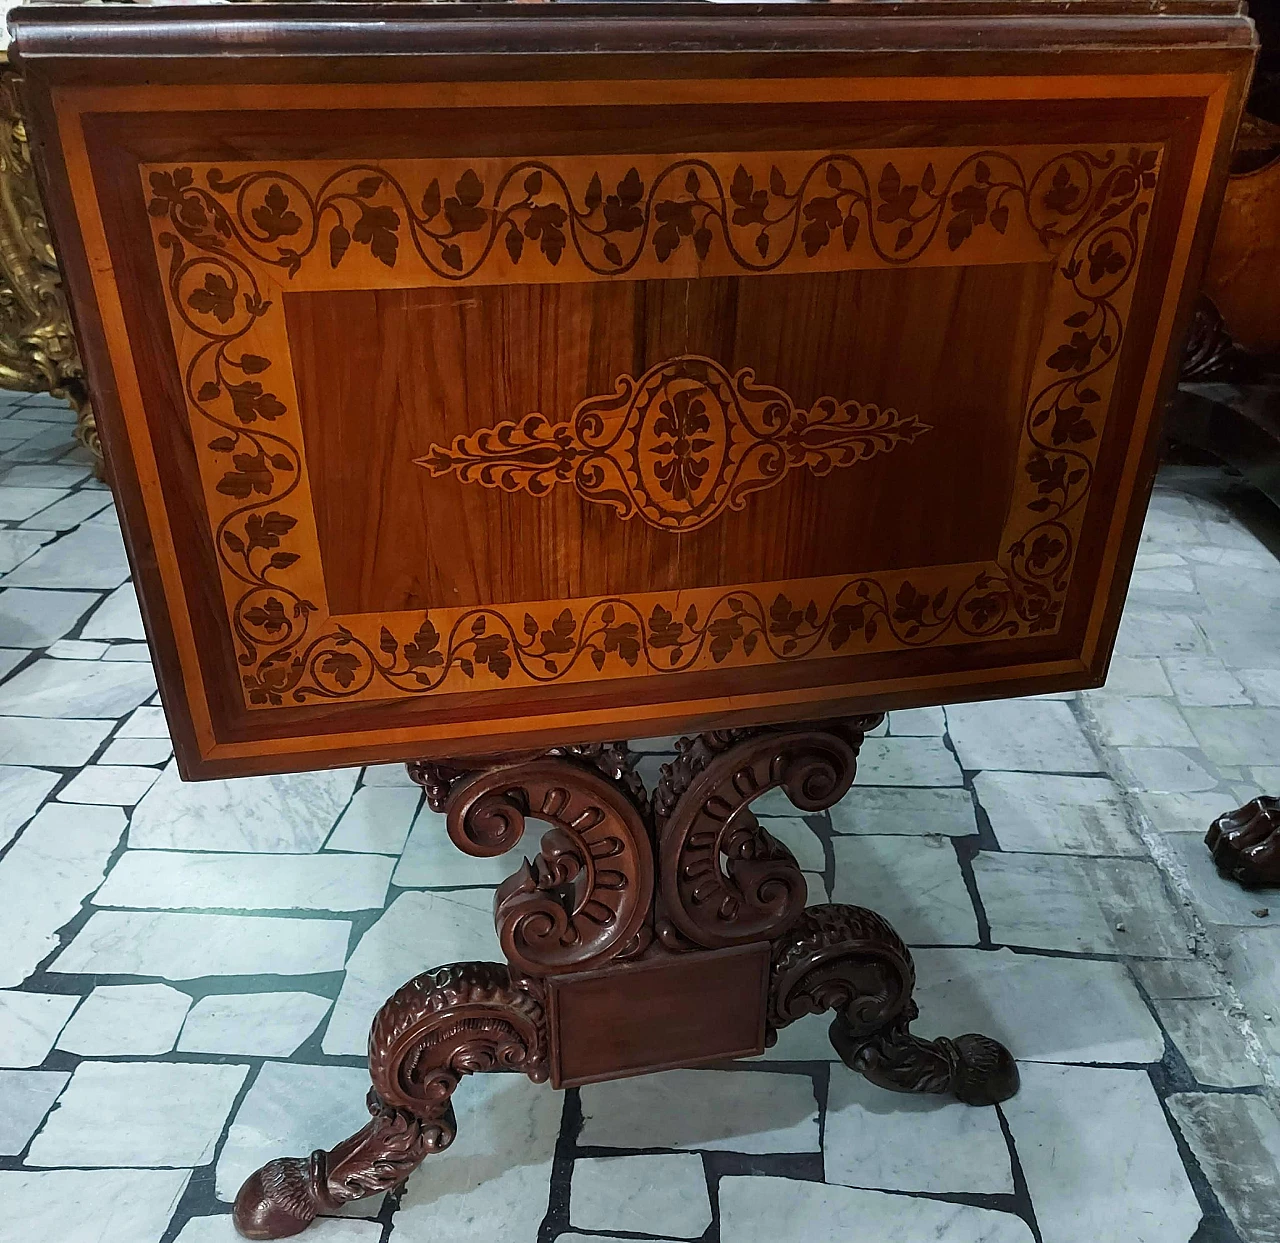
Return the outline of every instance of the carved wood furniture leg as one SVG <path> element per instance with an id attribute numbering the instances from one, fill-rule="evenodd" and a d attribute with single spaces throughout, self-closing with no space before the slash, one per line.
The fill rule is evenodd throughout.
<path id="1" fill-rule="evenodd" d="M 1253 799 L 1238 809 L 1223 815 L 1213 822 L 1205 838 L 1219 872 L 1246 887 L 1280 886 L 1280 799 L 1271 795 Z"/>

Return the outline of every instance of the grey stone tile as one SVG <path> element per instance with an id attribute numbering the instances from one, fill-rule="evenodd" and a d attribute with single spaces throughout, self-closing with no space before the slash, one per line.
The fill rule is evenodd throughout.
<path id="1" fill-rule="evenodd" d="M 848 1243 L 849 1239 L 888 1243 L 1032 1243 L 1033 1236 L 1026 1223 L 1013 1214 L 941 1201 L 777 1177 L 752 1175 L 721 1178 L 719 1189 L 722 1243 L 777 1243 L 781 1240 L 800 1239 L 808 1243 Z"/>
<path id="2" fill-rule="evenodd" d="M 858 1187 L 925 1193 L 1013 1194 L 1014 1186 L 1008 1149 L 996 1110 L 971 1108 L 956 1100 L 935 1096 L 902 1096 L 885 1091 L 839 1063 L 832 1067 L 825 1120 L 823 1151 L 826 1182 Z"/>
<path id="3" fill-rule="evenodd" d="M 1197 1082 L 1202 1085 L 1229 1088 L 1255 1086 L 1264 1083 L 1262 1069 L 1250 1053 L 1238 1020 L 1229 1015 L 1220 1001 L 1215 999 L 1156 1000 L 1153 1004 L 1172 1041 L 1182 1054 Z"/>
<path id="4" fill-rule="evenodd" d="M 960 786 L 964 778 L 955 757 L 945 746 L 941 739 L 912 737 L 897 738 L 867 738 L 862 745 L 858 765 L 858 784 L 876 786 Z M 758 811 L 765 810 L 762 804 L 753 808 Z M 784 811 L 795 810 L 788 804 Z"/>
<path id="5" fill-rule="evenodd" d="M 145 637 L 137 599 L 132 583 L 125 582 L 109 595 L 95 611 L 85 624 L 81 635 L 87 639 L 108 639 L 141 640 Z"/>
<path id="6" fill-rule="evenodd" d="M 1218 657 L 1193 656 L 1167 657 L 1164 664 L 1179 703 L 1188 706 L 1211 706 L 1246 704 L 1250 701 L 1239 680 Z"/>
<path id="7" fill-rule="evenodd" d="M 57 718 L 99 718 L 123 716 L 155 691 L 155 675 L 147 665 L 41 659 L 18 673 L 0 686 L 0 715 Z"/>
<path id="8" fill-rule="evenodd" d="M 1214 613 L 1214 627 L 1210 642 L 1213 651 L 1231 668 L 1280 669 L 1280 647 L 1275 640 L 1276 627 L 1273 619 L 1259 620 L 1256 611 L 1251 610 L 1251 614 L 1227 617 L 1220 613 Z"/>
<path id="9" fill-rule="evenodd" d="M 356 791 L 325 845 L 326 850 L 397 855 L 403 851 L 422 796 L 420 788 L 396 786 L 384 787 L 366 785 Z"/>
<path id="10" fill-rule="evenodd" d="M 70 494 L 31 516 L 23 525 L 30 528 L 58 532 L 71 530 L 112 503 L 111 493 L 81 490 Z"/>
<path id="11" fill-rule="evenodd" d="M 1147 861 L 981 852 L 972 863 L 994 943 L 1078 952 L 1160 957 L 1186 957 L 1188 952 L 1183 915 L 1164 889 L 1158 870 Z"/>
<path id="12" fill-rule="evenodd" d="M 42 465 L 16 465 L 0 476 L 0 486 L 8 487 L 68 489 L 88 478 L 91 472 L 89 467 L 77 465 Z"/>
<path id="13" fill-rule="evenodd" d="M 191 1176 L 191 1170 L 165 1169 L 65 1169 L 0 1171 L 0 1203 L 5 1204 L 4 1243 L 25 1243 L 30 1240 L 64 1243 L 160 1243 Z"/>
<path id="14" fill-rule="evenodd" d="M 1234 809 L 1235 799 L 1226 792 L 1196 792 L 1165 794 L 1139 793 L 1139 803 L 1153 827 L 1163 833 L 1178 833 L 1197 834 L 1202 840 L 1212 822 L 1223 814 Z"/>
<path id="15" fill-rule="evenodd" d="M 822 841 L 818 836 L 800 816 L 762 818 L 760 822 L 766 831 L 788 848 L 803 870 L 807 872 L 824 872 L 826 867 L 825 853 Z"/>
<path id="16" fill-rule="evenodd" d="M 66 494 L 63 489 L 25 487 L 0 487 L 0 521 L 21 521 L 57 502 Z"/>
<path id="17" fill-rule="evenodd" d="M 165 984 L 98 986 L 78 1009 L 60 1036 L 56 1046 L 60 1049 L 87 1057 L 159 1055 L 172 1050 L 191 1004 L 191 997 Z"/>
<path id="18" fill-rule="evenodd" d="M 706 1070 L 673 1070 L 650 1075 L 589 1085 L 579 1089 L 584 1121 L 578 1142 L 581 1146 L 611 1148 L 659 1148 L 750 1153 L 818 1152 L 818 1106 L 809 1076 L 756 1070 L 733 1072 Z"/>
<path id="19" fill-rule="evenodd" d="M 1130 696 L 1172 696 L 1173 690 L 1158 657 L 1154 656 L 1139 657 L 1117 655 L 1112 658 L 1105 685 L 1101 692 L 1093 692 L 1089 694 L 1106 694 Z"/>
<path id="20" fill-rule="evenodd" d="M 1146 849 L 1131 824 L 1120 789 L 1108 778 L 1072 777 L 1023 773 L 981 772 L 974 780 L 974 789 L 1001 846 L 1009 851 L 1098 855 L 1125 855 L 1146 857 Z"/>
<path id="21" fill-rule="evenodd" d="M 1022 1067 L 1022 1090 L 1003 1106 L 1026 1178 L 1044 1243 L 1188 1243 L 1202 1215 L 1147 1073 L 1135 1070 L 1030 1064 Z"/>
<path id="22" fill-rule="evenodd" d="M 1163 793 L 1184 793 L 1215 789 L 1219 783 L 1219 778 L 1208 771 L 1200 761 L 1204 757 L 1197 749 L 1177 750 L 1172 748 L 1120 747 L 1115 753 L 1122 764 L 1130 786 L 1135 789 Z"/>
<path id="23" fill-rule="evenodd" d="M 702 1160 L 698 1155 L 675 1153 L 598 1158 L 579 1158 L 573 1165 L 569 1220 L 576 1228 L 595 1231 L 618 1230 L 649 1234 L 663 1234 L 684 1238 L 700 1238 L 713 1221 Z"/>
<path id="24" fill-rule="evenodd" d="M 1280 764 L 1280 709 L 1265 708 L 1228 707 L 1224 708 L 1188 708 L 1185 712 L 1186 719 L 1207 757 L 1214 763 L 1261 765 Z"/>
<path id="25" fill-rule="evenodd" d="M 69 632 L 98 598 L 95 593 L 8 588 L 0 592 L 0 644 L 23 648 L 42 648 L 54 642 Z"/>
<path id="26" fill-rule="evenodd" d="M 1240 680 L 1259 705 L 1275 707 L 1280 705 L 1280 669 L 1242 669 L 1237 671 Z M 4 603 L 0 596 L 0 607 Z"/>
<path id="27" fill-rule="evenodd" d="M 79 1064 L 54 1110 L 31 1144 L 25 1163 L 35 1167 L 192 1167 L 210 1162 L 226 1119 L 249 1069 L 244 1065 L 146 1062 L 123 1063 L 88 1061 Z"/>
<path id="28" fill-rule="evenodd" d="M 893 711 L 888 720 L 888 733 L 893 736 L 942 736 L 946 730 L 946 720 L 944 710 L 940 707 L 928 707 L 916 709 Z"/>
<path id="29" fill-rule="evenodd" d="M 1210 999 L 1218 997 L 1222 991 L 1223 981 L 1219 971 L 1208 961 L 1193 959 L 1186 961 L 1150 960 L 1135 960 L 1126 965 L 1152 1000 Z"/>
<path id="30" fill-rule="evenodd" d="M 1235 987 L 1254 1022 L 1255 1029 L 1266 1050 L 1271 1055 L 1273 1072 L 1280 1074 L 1280 929 L 1271 926 L 1233 930 L 1225 939 L 1227 954 L 1226 966 L 1229 979 Z"/>
<path id="31" fill-rule="evenodd" d="M 178 776 L 176 764 L 169 764 L 136 809 L 131 820 L 129 842 L 133 848 L 290 853 L 312 853 L 319 850 L 354 792 L 357 770 L 350 769 L 185 783 Z"/>
<path id="32" fill-rule="evenodd" d="M 12 529 L 0 529 L 0 576 L 5 586 L 16 585 L 20 582 L 17 572 L 24 563 L 34 558 L 41 548 L 54 537 L 53 533 Z M 54 586 L 60 584 L 50 583 L 45 585 Z"/>
<path id="33" fill-rule="evenodd" d="M 0 647 L 0 682 L 29 656 L 31 652 L 21 649 Z"/>
<path id="34" fill-rule="evenodd" d="M 15 1156 L 21 1153 L 70 1078 L 70 1071 L 0 1070 L 0 1156 Z"/>
<path id="35" fill-rule="evenodd" d="M 970 836 L 977 833 L 976 815 L 970 793 L 962 788 L 923 789 L 907 788 L 899 789 L 865 786 L 859 784 L 829 811 L 833 831 L 840 834 L 903 835 L 941 834 L 951 836 Z"/>
<path id="36" fill-rule="evenodd" d="M 79 997 L 59 994 L 7 991 L 0 991 L 0 1067 L 26 1068 L 39 1066 L 53 1047 L 58 1035 L 79 1002 Z"/>
<path id="37" fill-rule="evenodd" d="M 1244 889 L 1238 884 L 1219 875 L 1203 839 L 1203 832 L 1170 834 L 1165 840 L 1177 859 L 1194 895 L 1196 907 L 1202 919 L 1209 923 L 1247 927 L 1270 924 L 1280 926 L 1280 901 L 1272 908 L 1268 907 L 1266 895 Z M 1259 919 L 1253 912 L 1263 908 L 1272 910 L 1270 915 Z"/>
<path id="38" fill-rule="evenodd" d="M 132 806 L 139 802 L 160 774 L 155 768 L 100 763 L 83 767 L 57 795 L 58 800 L 71 803 Z"/>
<path id="39" fill-rule="evenodd" d="M 953 705 L 946 710 L 950 735 L 962 763 L 966 770 L 987 769 L 1090 773 L 1099 772 L 1101 764 L 1067 704 L 1053 701 L 1005 701 Z"/>
<path id="40" fill-rule="evenodd" d="M 921 1013 L 912 1030 L 929 1038 L 977 1031 L 1002 1041 L 1020 1061 L 1098 1064 L 1159 1062 L 1165 1044 L 1159 1028 L 1123 967 L 1118 963 L 996 951 L 933 949 L 914 951 L 918 978 L 915 994 Z"/>
<path id="41" fill-rule="evenodd" d="M 1189 1093 L 1169 1096 L 1168 1107 L 1225 1211 L 1245 1243 L 1280 1243 L 1280 1123 L 1265 1101 L 1257 1097 L 1238 1095 L 1208 1095 Z"/>
<path id="42" fill-rule="evenodd" d="M 6 577 L 6 586 L 22 586 L 112 590 L 129 578 L 129 569 L 120 533 L 107 527 L 85 525 L 63 536 L 28 559 Z M 29 532 L 34 535 L 45 533 Z"/>
<path id="43" fill-rule="evenodd" d="M 352 925 L 342 920 L 132 911 L 97 911 L 52 964 L 50 971 L 71 974 L 125 974 L 183 980 L 225 975 L 302 975 L 342 970 Z"/>
<path id="44" fill-rule="evenodd" d="M 675 753 L 676 736 L 665 736 L 631 740 L 628 745 L 632 751 L 647 753 L 665 753 L 669 755 Z"/>
<path id="45" fill-rule="evenodd" d="M 976 944 L 978 934 L 975 914 L 951 841 L 944 837 L 844 837 L 834 838 L 835 878 L 832 895 L 834 901 L 872 907 L 887 919 L 908 944 Z"/>
<path id="46" fill-rule="evenodd" d="M 59 779 L 57 774 L 35 768 L 3 764 L 0 768 L 0 848 L 4 847 L 35 814 L 50 791 Z M 0 718 L 0 725 L 4 725 L 4 718 Z"/>
<path id="47" fill-rule="evenodd" d="M 394 882 L 398 887 L 413 888 L 476 886 L 496 886 L 515 871 L 522 855 L 516 854 L 486 858 L 470 856 L 462 852 L 447 835 L 444 815 L 433 811 L 423 803 L 418 813 L 394 875 Z M 531 819 L 526 826 L 525 853 L 532 851 L 539 835 L 539 825 Z M 375 788 L 371 792 L 382 794 L 418 794 L 418 789 L 402 791 L 397 787 Z"/>
<path id="48" fill-rule="evenodd" d="M 390 763 L 368 766 L 363 769 L 362 785 L 367 786 L 405 786 L 420 789 L 409 777 L 404 763 Z"/>
<path id="49" fill-rule="evenodd" d="M 1117 656 L 1164 656 L 1176 653 L 1207 653 L 1208 649 L 1203 633 L 1188 614 L 1152 608 L 1132 607 L 1125 610 L 1118 633 L 1115 650 Z"/>
<path id="50" fill-rule="evenodd" d="M 1168 700 L 1152 698 L 1132 699 L 1117 697 L 1104 697 L 1089 699 L 1089 708 L 1096 722 L 1101 742 L 1108 747 L 1196 747 L 1197 741 L 1174 703 Z"/>
<path id="51" fill-rule="evenodd" d="M 331 999 L 306 992 L 257 992 L 237 994 L 217 994 L 204 997 L 196 1003 L 183 1026 L 178 1048 L 181 1052 L 216 1053 L 281 1058 L 289 1058 L 311 1036 L 332 1005 Z"/>

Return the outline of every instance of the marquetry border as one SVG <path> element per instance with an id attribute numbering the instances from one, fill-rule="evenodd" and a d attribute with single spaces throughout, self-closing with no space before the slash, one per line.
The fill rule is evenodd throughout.
<path id="1" fill-rule="evenodd" d="M 462 160 L 145 165 L 141 169 L 247 703 L 260 706 L 668 672 L 1027 636 L 1056 630 L 1072 567 L 1160 165 L 1159 146 L 1036 147 Z M 341 617 L 328 614 L 280 297 L 280 290 L 629 279 L 1034 261 L 1053 263 L 1044 329 L 1031 377 L 1014 492 L 996 563 L 620 597 Z"/>

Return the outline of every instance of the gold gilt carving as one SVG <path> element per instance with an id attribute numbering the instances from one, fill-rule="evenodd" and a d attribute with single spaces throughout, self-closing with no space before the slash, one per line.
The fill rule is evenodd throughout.
<path id="1" fill-rule="evenodd" d="M 539 412 L 455 439 L 450 446 L 432 444 L 428 455 L 414 460 L 437 477 L 454 473 L 462 482 L 542 496 L 559 483 L 571 483 L 585 501 L 611 506 L 624 521 L 638 515 L 648 524 L 663 530 L 690 531 L 710 523 L 726 509 L 742 510 L 749 494 L 773 487 L 792 469 L 805 468 L 820 476 L 911 441 L 931 428 L 892 409 L 823 397 L 807 409 L 798 408 L 781 389 L 756 383 L 751 368 L 732 374 L 711 358 L 687 354 L 650 367 L 637 379 L 625 374 L 616 379 L 613 393 L 589 398 L 578 405 L 569 421 L 553 424 Z"/>

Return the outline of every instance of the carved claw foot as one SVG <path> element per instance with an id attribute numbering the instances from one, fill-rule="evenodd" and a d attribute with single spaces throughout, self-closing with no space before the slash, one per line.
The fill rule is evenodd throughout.
<path id="1" fill-rule="evenodd" d="M 915 970 L 908 950 L 887 922 L 869 909 L 831 904 L 808 908 L 788 935 L 774 945 L 768 1020 L 771 1032 L 805 1015 L 835 1010 L 830 1039 L 845 1064 L 880 1086 L 897 1091 L 953 1094 L 970 1105 L 993 1105 L 1014 1095 L 1019 1087 L 1018 1069 L 1010 1053 L 998 1042 L 977 1034 L 927 1041 L 910 1033 L 909 1026 L 919 1013 L 911 997 Z"/>
<path id="2" fill-rule="evenodd" d="M 540 986 L 532 980 L 512 978 L 508 967 L 490 963 L 462 963 L 423 973 L 400 989 L 379 1011 L 369 1037 L 370 1071 L 374 1086 L 367 1101 L 373 1118 L 360 1132 L 328 1151 L 315 1151 L 309 1159 L 283 1158 L 272 1161 L 249 1177 L 237 1196 L 233 1218 L 239 1234 L 250 1239 L 278 1239 L 297 1235 L 322 1213 L 331 1213 L 346 1202 L 399 1187 L 426 1156 L 448 1147 L 457 1132 L 450 1097 L 464 1074 L 495 1070 L 521 1071 L 538 1083 L 547 1077 L 546 1021 Z"/>
<path id="3" fill-rule="evenodd" d="M 1262 796 L 1219 818 L 1211 825 L 1205 839 L 1219 872 L 1246 887 L 1280 886 L 1280 797 Z"/>

